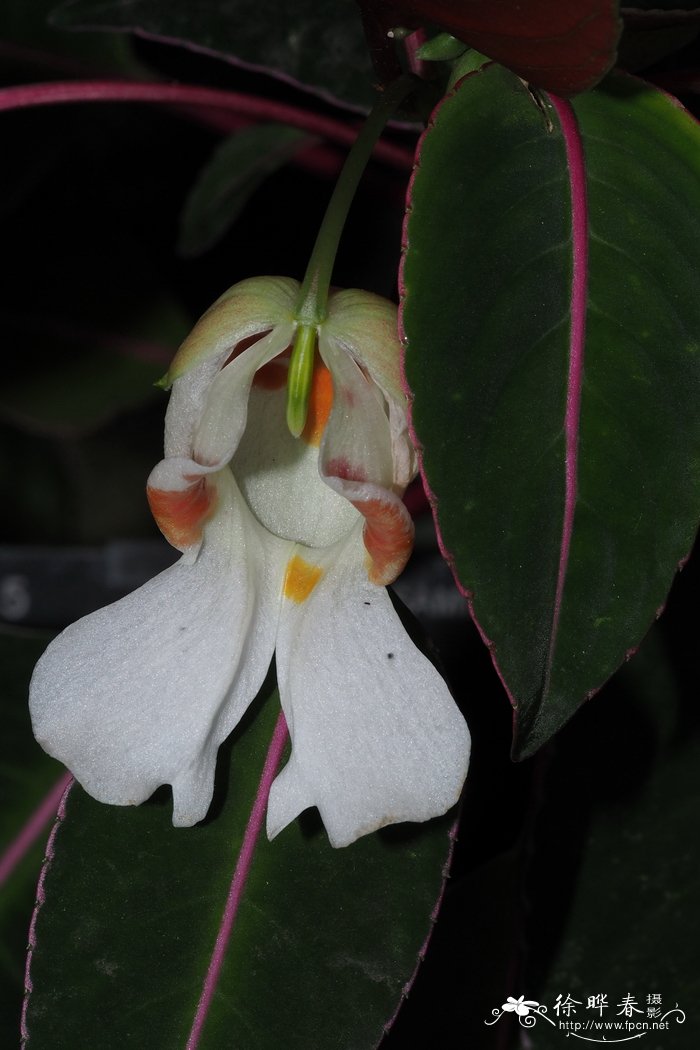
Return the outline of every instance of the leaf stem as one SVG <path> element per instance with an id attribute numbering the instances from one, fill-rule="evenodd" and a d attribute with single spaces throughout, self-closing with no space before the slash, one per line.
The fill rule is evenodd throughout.
<path id="1" fill-rule="evenodd" d="M 376 142 L 389 119 L 407 95 L 415 89 L 417 82 L 413 77 L 406 75 L 400 77 L 390 85 L 376 102 L 350 150 L 333 192 L 315 242 L 300 292 L 295 318 L 303 325 L 319 325 L 325 318 L 332 271 L 341 234 L 358 185 Z"/>
<path id="2" fill-rule="evenodd" d="M 293 436 L 298 437 L 302 432 L 306 422 L 314 365 L 317 328 L 325 319 L 332 272 L 340 238 L 360 180 L 377 141 L 386 123 L 398 106 L 415 87 L 418 82 L 412 76 L 404 75 L 395 80 L 378 99 L 358 135 L 346 159 L 336 184 L 318 233 L 301 288 L 295 315 L 298 325 L 289 365 L 286 408 L 287 424 Z"/>

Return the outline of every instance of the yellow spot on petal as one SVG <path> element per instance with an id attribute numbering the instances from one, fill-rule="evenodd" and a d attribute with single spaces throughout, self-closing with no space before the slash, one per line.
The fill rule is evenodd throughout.
<path id="1" fill-rule="evenodd" d="M 305 602 L 323 575 L 323 569 L 317 566 L 308 563 L 298 555 L 294 555 L 287 566 L 283 589 L 283 593 L 285 597 L 299 604 Z"/>
<path id="2" fill-rule="evenodd" d="M 329 417 L 333 401 L 333 387 L 331 373 L 322 363 L 317 361 L 314 370 L 309 400 L 307 420 L 301 436 L 306 443 L 313 446 L 319 445 Z"/>

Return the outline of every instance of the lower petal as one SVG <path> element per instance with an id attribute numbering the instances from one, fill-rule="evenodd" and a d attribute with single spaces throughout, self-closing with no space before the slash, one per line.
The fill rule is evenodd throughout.
<path id="1" fill-rule="evenodd" d="M 173 824 L 189 827 L 205 816 L 212 798 L 217 749 L 258 692 L 272 657 L 278 616 L 280 582 L 288 546 L 267 535 L 251 517 L 227 468 L 207 481 L 217 487 L 217 512 L 205 527 L 202 545 L 194 562 L 184 558 L 132 594 L 68 627 L 49 647 L 36 668 L 31 684 L 30 705 L 35 735 L 45 750 L 66 764 L 87 791 L 100 801 L 117 805 L 139 804 L 164 782 L 173 784 Z"/>
<path id="2" fill-rule="evenodd" d="M 422 821 L 443 813 L 457 801 L 467 770 L 470 742 L 467 727 L 440 675 L 409 639 L 384 588 L 373 585 L 367 577 L 359 528 L 348 541 L 326 551 L 321 559 L 317 552 L 298 548 L 288 570 L 279 625 L 276 657 L 281 698 L 292 741 L 291 758 L 272 786 L 268 807 L 267 830 L 271 839 L 308 806 L 317 806 L 333 846 L 343 846 L 385 825 L 406 820 Z M 298 580 L 314 581 L 312 586 L 298 587 Z"/>

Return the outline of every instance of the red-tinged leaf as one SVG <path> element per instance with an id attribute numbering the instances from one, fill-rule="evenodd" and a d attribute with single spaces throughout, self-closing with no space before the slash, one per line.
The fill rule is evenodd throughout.
<path id="1" fill-rule="evenodd" d="M 473 48 L 504 65 L 532 84 L 567 97 L 591 88 L 608 72 L 614 63 L 621 26 L 615 0 L 577 0 L 569 3 L 553 0 L 500 0 L 496 3 L 485 3 L 481 0 L 395 0 L 388 6 L 381 0 L 364 0 L 364 8 L 375 7 L 388 30 L 407 21 L 412 28 L 422 25 L 437 25 Z"/>
<path id="2" fill-rule="evenodd" d="M 83 1045 L 86 1031 L 100 1030 L 99 1050 L 147 1047 L 151 1050 L 218 1050 L 229 1046 L 271 1050 L 339 1046 L 373 1049 L 396 1009 L 425 945 L 441 892 L 449 851 L 449 819 L 385 829 L 344 849 L 332 850 L 315 814 L 306 813 L 270 844 L 260 830 L 268 791 L 284 748 L 286 732 L 274 694 L 241 725 L 220 759 L 222 777 L 208 822 L 191 829 L 174 829 L 170 822 L 170 800 L 161 796 L 137 808 L 104 807 L 75 786 L 64 801 L 41 878 L 38 906 L 30 933 L 29 994 L 23 1029 L 31 1048 L 50 1050 Z"/>
<path id="3" fill-rule="evenodd" d="M 552 97 L 539 107 L 513 75 L 493 66 L 467 78 L 439 109 L 423 141 L 412 190 L 406 229 L 403 322 L 407 341 L 406 375 L 414 397 L 413 420 L 446 554 L 472 605 L 516 709 L 514 755 L 529 755 L 554 734 L 639 643 L 664 601 L 675 570 L 691 546 L 700 511 L 700 422 L 698 415 L 700 306 L 695 285 L 700 263 L 700 132 L 675 100 L 631 78 L 617 77 L 571 104 Z"/>

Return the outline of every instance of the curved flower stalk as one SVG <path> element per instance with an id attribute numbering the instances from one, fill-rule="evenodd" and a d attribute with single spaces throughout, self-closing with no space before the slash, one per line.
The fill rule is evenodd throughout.
<path id="1" fill-rule="evenodd" d="M 333 293 L 319 335 L 307 419 L 300 441 L 291 437 L 285 418 L 285 388 L 300 285 L 285 278 L 256 278 L 232 287 L 204 314 L 176 356 L 166 380 L 173 386 L 165 424 L 165 455 L 147 481 L 150 506 L 165 537 L 183 553 L 179 562 L 127 597 L 69 627 L 49 647 L 34 671 L 30 701 L 35 736 L 46 750 L 63 761 L 92 796 L 109 804 L 139 804 L 164 782 L 173 785 L 173 824 L 188 827 L 205 817 L 212 798 L 216 752 L 260 689 L 274 652 L 282 704 L 292 741 L 291 757 L 270 789 L 267 834 L 273 838 L 306 807 L 318 806 L 332 845 L 341 846 L 393 821 L 424 820 L 442 813 L 457 800 L 467 769 L 470 735 L 439 674 L 407 637 L 384 587 L 402 571 L 412 547 L 413 527 L 400 497 L 416 469 L 399 378 L 395 307 L 372 294 L 352 290 Z"/>

